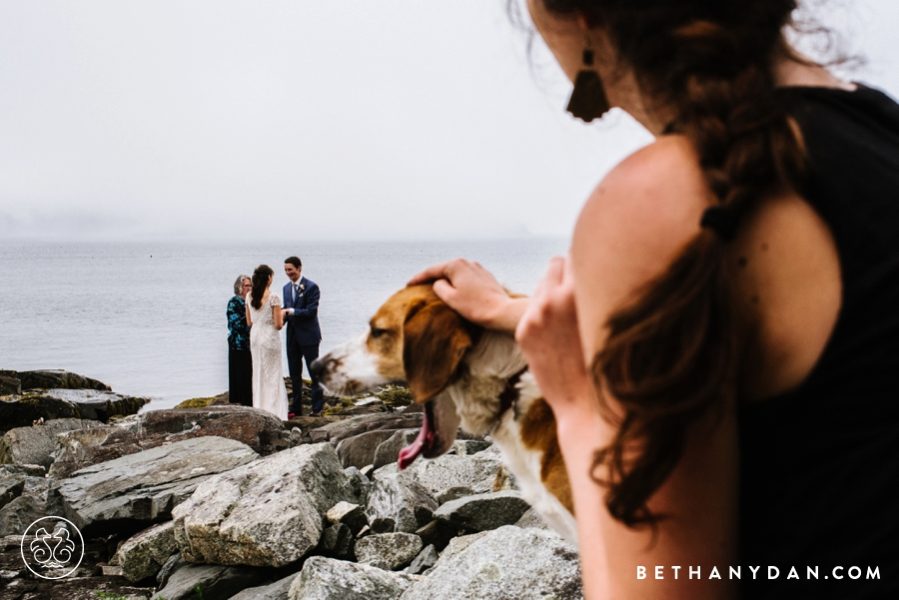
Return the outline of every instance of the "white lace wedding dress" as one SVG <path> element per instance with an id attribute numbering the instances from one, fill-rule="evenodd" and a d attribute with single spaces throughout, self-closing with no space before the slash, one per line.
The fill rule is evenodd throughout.
<path id="1" fill-rule="evenodd" d="M 288 400 L 283 375 L 280 331 L 275 328 L 273 317 L 273 307 L 280 309 L 282 304 L 279 296 L 275 293 L 270 293 L 268 301 L 264 301 L 258 310 L 252 306 L 252 294 L 247 295 L 246 304 L 250 312 L 252 323 L 250 331 L 250 347 L 252 359 L 252 379 L 253 407 L 268 411 L 283 420 L 287 420 L 288 408 Z"/>

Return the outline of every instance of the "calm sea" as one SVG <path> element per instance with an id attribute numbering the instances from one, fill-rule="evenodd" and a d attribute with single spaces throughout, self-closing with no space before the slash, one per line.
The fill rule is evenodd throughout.
<path id="1" fill-rule="evenodd" d="M 564 239 L 533 239 L 508 241 L 440 242 L 364 242 L 260 245 L 153 243 L 74 243 L 0 242 L 0 369 L 63 368 L 102 380 L 121 393 L 150 396 L 154 408 L 169 407 L 186 398 L 216 394 L 227 389 L 227 354 L 225 308 L 238 273 L 250 273 L 260 263 L 270 264 L 276 271 L 274 286 L 279 290 L 286 281 L 282 267 L 285 256 L 298 253 L 304 261 L 304 275 L 317 282 L 322 290 L 320 314 L 324 351 L 361 332 L 375 309 L 413 274 L 432 263 L 459 256 L 474 258 L 493 271 L 504 285 L 517 291 L 531 292 L 551 256 L 563 252 L 567 245 Z"/>

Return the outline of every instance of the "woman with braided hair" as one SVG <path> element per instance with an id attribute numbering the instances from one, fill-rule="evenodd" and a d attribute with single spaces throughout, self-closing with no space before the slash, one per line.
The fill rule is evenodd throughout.
<path id="1" fill-rule="evenodd" d="M 459 259 L 424 270 L 412 282 L 434 280 L 434 291 L 466 317 L 488 327 L 514 331 L 553 412 L 574 496 L 585 590 L 588 598 L 878 598 L 899 596 L 899 517 L 895 482 L 899 479 L 899 148 L 899 106 L 875 89 L 843 81 L 795 51 L 784 37 L 798 0 L 529 0 L 528 7 L 537 30 L 575 85 L 569 110 L 588 122 L 614 105 L 630 113 L 657 137 L 654 142 L 622 161 L 598 184 L 579 215 L 568 257 L 553 260 L 533 298 L 512 300 L 480 265 Z"/>

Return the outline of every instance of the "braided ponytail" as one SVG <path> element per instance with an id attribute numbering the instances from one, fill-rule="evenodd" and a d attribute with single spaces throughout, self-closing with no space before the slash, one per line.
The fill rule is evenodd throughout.
<path id="1" fill-rule="evenodd" d="M 617 420 L 617 433 L 609 445 L 595 452 L 592 477 L 607 488 L 605 500 L 611 515 L 628 526 L 653 525 L 665 516 L 650 512 L 647 501 L 671 474 L 681 457 L 690 427 L 707 414 L 720 415 L 728 402 L 736 398 L 743 351 L 748 340 L 747 318 L 738 311 L 730 288 L 739 265 L 727 259 L 726 242 L 736 234 L 741 218 L 775 188 L 800 188 L 803 162 L 801 146 L 778 99 L 772 68 L 775 55 L 788 49 L 781 33 L 796 6 L 796 0 L 759 0 L 749 9 L 735 0 L 678 0 L 606 1 L 544 0 L 548 9 L 559 14 L 585 15 L 591 25 L 603 29 L 637 78 L 643 96 L 675 111 L 671 129 L 689 138 L 715 203 L 703 214 L 701 232 L 686 245 L 667 270 L 640 290 L 633 302 L 619 308 L 609 318 L 607 344 L 593 359 L 591 369 L 604 414 Z M 613 412 L 605 392 L 616 400 L 620 408 Z M 601 467 L 606 476 L 596 476 Z"/>

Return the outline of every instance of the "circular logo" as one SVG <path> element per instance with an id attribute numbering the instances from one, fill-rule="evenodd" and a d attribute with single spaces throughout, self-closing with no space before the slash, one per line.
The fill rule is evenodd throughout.
<path id="1" fill-rule="evenodd" d="M 84 541 L 81 533 L 77 526 L 69 520 L 59 516 L 45 516 L 31 523 L 22 536 L 20 547 L 21 555 L 26 567 L 37 577 L 50 580 L 61 579 L 72 574 L 82 562 L 84 555 Z"/>

